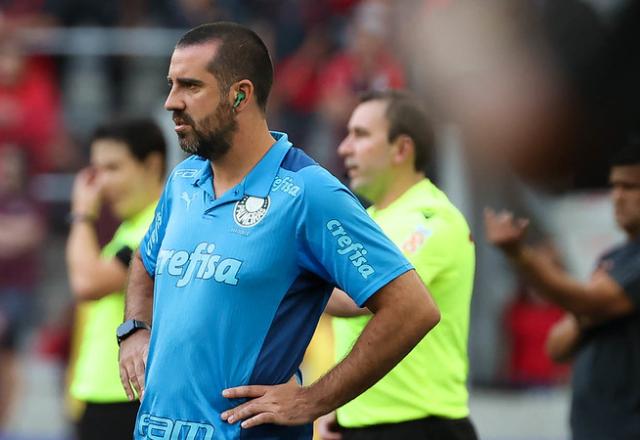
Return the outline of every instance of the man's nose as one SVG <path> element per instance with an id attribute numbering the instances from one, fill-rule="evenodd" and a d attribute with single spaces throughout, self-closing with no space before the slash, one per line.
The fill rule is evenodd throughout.
<path id="1" fill-rule="evenodd" d="M 349 138 L 347 135 L 347 137 L 343 139 L 341 143 L 339 145 L 337 151 L 338 155 L 343 158 L 347 156 L 351 151 L 351 143 Z"/>
<path id="2" fill-rule="evenodd" d="M 169 93 L 166 99 L 164 104 L 164 108 L 169 111 L 184 110 L 185 107 L 184 102 L 180 97 L 178 93 L 172 88 Z"/>

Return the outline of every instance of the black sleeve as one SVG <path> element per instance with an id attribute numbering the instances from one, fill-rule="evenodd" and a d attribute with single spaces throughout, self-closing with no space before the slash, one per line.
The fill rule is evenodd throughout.
<path id="1" fill-rule="evenodd" d="M 127 268 L 128 268 L 131 261 L 133 255 L 133 251 L 130 247 L 126 246 L 124 246 L 116 253 L 115 258 L 119 261 Z"/>
<path id="2" fill-rule="evenodd" d="M 613 266 L 608 272 L 611 277 L 619 284 L 637 307 L 640 307 L 640 248 L 628 254 L 622 259 L 614 260 Z"/>

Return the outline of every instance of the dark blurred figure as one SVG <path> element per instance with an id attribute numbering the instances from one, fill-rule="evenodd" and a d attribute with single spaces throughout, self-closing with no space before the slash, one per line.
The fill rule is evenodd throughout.
<path id="1" fill-rule="evenodd" d="M 1 434 L 9 409 L 17 394 L 17 386 L 19 382 L 19 372 L 17 366 L 17 350 L 23 334 L 26 329 L 32 310 L 34 291 L 38 284 L 38 247 L 42 244 L 45 234 L 45 225 L 37 207 L 28 194 L 27 170 L 28 166 L 24 150 L 14 145 L 3 143 L 0 147 L 0 432 Z"/>
<path id="2" fill-rule="evenodd" d="M 465 145 L 478 155 L 492 157 L 495 161 L 505 162 L 522 177 L 538 186 L 557 190 L 605 186 L 608 172 L 606 164 L 614 152 L 611 148 L 640 127 L 640 118 L 636 109 L 640 96 L 640 59 L 636 54 L 640 52 L 640 2 L 627 1 L 617 10 L 611 9 L 608 21 L 587 3 L 579 0 L 556 1 L 510 0 L 492 0 L 481 3 L 462 0 L 454 2 L 430 2 L 424 17 L 406 27 L 407 32 L 416 34 L 413 55 L 419 62 L 427 92 L 448 120 L 456 122 L 461 130 Z"/>
<path id="3" fill-rule="evenodd" d="M 563 308 L 568 315 L 552 329 L 547 346 L 552 359 L 560 361 L 575 358 L 572 382 L 571 427 L 574 440 L 623 440 L 640 438 L 640 308 L 640 145 L 635 143 L 622 150 L 614 160 L 610 171 L 611 193 L 617 225 L 627 234 L 626 242 L 613 248 L 599 259 L 590 280 L 586 282 L 576 280 L 542 254 L 523 242 L 528 224 L 527 220 L 517 219 L 509 212 L 496 213 L 487 209 L 485 221 L 487 239 L 502 251 L 543 297 Z"/>

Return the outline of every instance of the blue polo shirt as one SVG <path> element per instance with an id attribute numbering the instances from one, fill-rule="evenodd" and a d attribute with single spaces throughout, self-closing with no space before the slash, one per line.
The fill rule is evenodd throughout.
<path id="1" fill-rule="evenodd" d="M 212 169 L 208 160 L 193 156 L 178 165 L 168 180 L 153 223 L 140 246 L 143 265 L 155 281 L 153 322 L 147 366 L 145 395 L 137 419 L 135 439 L 197 440 L 254 438 L 267 439 L 311 439 L 313 426 L 284 427 L 269 425 L 243 430 L 238 423 L 231 425 L 220 420 L 220 413 L 239 404 L 245 400 L 222 398 L 222 389 L 247 384 L 277 384 L 286 382 L 295 374 L 333 287 L 337 286 L 348 293 L 360 306 L 383 286 L 412 267 L 366 213 L 357 200 L 338 180 L 289 142 L 284 133 L 271 133 L 278 140 L 241 182 L 218 198 L 214 197 Z"/>

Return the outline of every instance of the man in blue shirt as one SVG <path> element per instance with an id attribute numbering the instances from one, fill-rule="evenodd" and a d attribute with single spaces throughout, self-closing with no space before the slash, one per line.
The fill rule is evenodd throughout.
<path id="1" fill-rule="evenodd" d="M 121 378 L 130 399 L 136 393 L 143 396 L 134 435 L 135 439 L 166 439 L 311 438 L 311 421 L 358 395 L 389 371 L 440 320 L 437 308 L 411 266 L 367 215 L 353 195 L 336 179 L 288 141 L 286 134 L 269 132 L 264 115 L 273 72 L 267 48 L 255 33 L 234 23 L 216 23 L 197 27 L 183 36 L 173 52 L 168 75 L 170 90 L 165 106 L 172 113 L 182 150 L 194 154 L 177 166 L 169 178 L 152 224 L 133 260 L 127 292 L 125 322 L 119 329 Z M 349 356 L 315 384 L 301 387 L 295 379 L 302 356 L 334 285 L 348 293 L 358 303 L 376 314 Z"/>

